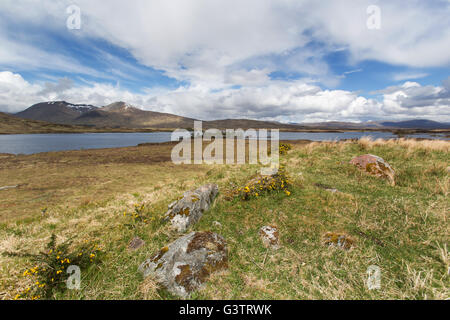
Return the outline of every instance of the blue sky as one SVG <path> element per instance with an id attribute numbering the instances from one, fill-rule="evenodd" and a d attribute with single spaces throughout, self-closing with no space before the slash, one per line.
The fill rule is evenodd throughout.
<path id="1" fill-rule="evenodd" d="M 143 109 L 168 112 L 204 119 L 225 118 L 251 118 L 286 122 L 391 120 L 422 118 L 450 121 L 450 32 L 449 19 L 450 7 L 448 1 L 409 1 L 406 7 L 403 1 L 284 1 L 174 1 L 170 3 L 157 1 L 97 1 L 52 1 L 4 0 L 0 5 L 0 97 L 0 111 L 17 112 L 35 103 L 48 100 L 65 100 L 75 103 L 88 103 L 100 106 L 119 100 L 126 101 Z M 69 30 L 66 23 L 72 16 L 65 10 L 74 3 L 80 10 L 80 30 Z M 367 11 L 373 3 L 378 7 L 379 16 Z M 379 28 L 367 26 L 370 21 L 379 23 Z"/>

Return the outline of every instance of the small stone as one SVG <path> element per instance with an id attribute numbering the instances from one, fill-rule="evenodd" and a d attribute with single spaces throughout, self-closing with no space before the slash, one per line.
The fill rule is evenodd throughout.
<path id="1" fill-rule="evenodd" d="M 143 273 L 144 277 L 151 276 L 162 286 L 172 293 L 185 299 L 189 297 L 192 292 L 200 288 L 212 273 L 224 269 L 228 268 L 228 253 L 227 244 L 223 237 L 215 233 L 209 232 L 192 232 L 182 237 L 165 247 L 141 264 L 139 271 Z"/>
<path id="2" fill-rule="evenodd" d="M 145 243 L 145 241 L 138 237 L 134 237 L 130 242 L 128 246 L 128 249 L 132 250 L 136 250 L 143 246 Z"/>
<path id="3" fill-rule="evenodd" d="M 356 166 L 360 169 L 368 173 L 377 177 L 387 178 L 391 184 L 391 185 L 395 185 L 395 172 L 389 164 L 385 160 L 375 155 L 367 154 L 353 158 L 349 163 Z"/>
<path id="4" fill-rule="evenodd" d="M 184 232 L 192 225 L 196 224 L 200 219 L 205 211 L 209 209 L 218 193 L 218 186 L 214 184 L 209 184 L 192 191 L 185 192 L 182 198 L 170 204 L 164 218 L 166 221 L 169 220 L 173 228 L 180 232 Z"/>
<path id="5" fill-rule="evenodd" d="M 280 248 L 279 241 L 279 235 L 278 228 L 275 226 L 263 226 L 260 230 L 260 236 L 262 240 L 263 244 L 266 248 L 270 248 L 274 250 L 276 250 Z"/>
<path id="6" fill-rule="evenodd" d="M 13 185 L 15 186 L 6 186 L 0 187 L 0 191 L 3 190 L 13 189 L 18 187 L 18 185 Z"/>
<path id="7" fill-rule="evenodd" d="M 338 189 L 330 187 L 320 183 L 315 183 L 315 186 L 325 190 L 326 191 L 330 192 L 331 193 L 339 193 L 340 191 Z"/>
<path id="8" fill-rule="evenodd" d="M 292 244 L 296 241 L 292 238 L 288 238 L 287 241 L 287 243 Z"/>
<path id="9" fill-rule="evenodd" d="M 323 236 L 325 245 L 332 246 L 334 246 L 338 248 L 348 250 L 352 247 L 354 246 L 354 241 L 351 237 L 346 234 L 342 233 L 338 233 L 328 232 Z"/>

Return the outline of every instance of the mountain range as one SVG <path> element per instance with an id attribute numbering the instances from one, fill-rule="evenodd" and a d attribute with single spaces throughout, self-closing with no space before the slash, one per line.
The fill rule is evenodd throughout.
<path id="1" fill-rule="evenodd" d="M 97 107 L 90 105 L 81 105 L 73 104 L 63 101 L 57 101 L 53 102 L 45 102 L 36 104 L 25 110 L 14 115 L 22 119 L 39 120 L 58 124 L 79 125 L 85 125 L 97 127 L 128 128 L 192 128 L 194 119 L 187 118 L 170 114 L 142 110 L 124 102 L 116 102 L 103 107 Z"/>
<path id="2" fill-rule="evenodd" d="M 47 128 L 52 124 L 71 126 L 94 128 L 131 129 L 139 130 L 148 129 L 158 129 L 193 128 L 195 119 L 171 114 L 143 110 L 124 102 L 117 102 L 101 107 L 83 104 L 73 104 L 63 101 L 51 101 L 36 104 L 14 115 L 3 114 L 0 118 L 0 130 L 7 116 L 11 123 L 11 118 L 16 118 L 15 123 L 20 119 L 32 121 L 39 121 L 40 124 L 47 123 Z M 360 129 L 369 130 L 386 130 L 409 129 L 421 130 L 450 129 L 450 124 L 423 119 L 396 122 L 390 121 L 356 123 L 346 122 L 296 123 L 284 123 L 244 119 L 226 119 L 224 120 L 203 121 L 203 128 L 233 129 L 240 128 L 265 128 L 269 129 L 276 128 L 287 130 L 356 130 Z M 27 126 L 37 126 L 38 124 L 30 122 Z"/>

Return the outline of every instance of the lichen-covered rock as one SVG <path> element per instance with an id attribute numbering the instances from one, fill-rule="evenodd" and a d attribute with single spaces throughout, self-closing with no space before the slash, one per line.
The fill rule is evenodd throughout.
<path id="1" fill-rule="evenodd" d="M 395 185 L 395 172 L 389 164 L 385 160 L 375 155 L 367 154 L 353 158 L 350 162 L 352 164 L 372 175 L 388 179 L 391 185 Z"/>
<path id="2" fill-rule="evenodd" d="M 189 297 L 190 293 L 198 289 L 207 279 L 211 273 L 228 267 L 228 253 L 226 241 L 220 235 L 210 232 L 192 232 L 178 239 L 166 247 L 163 248 L 157 253 L 147 260 L 139 267 L 139 271 L 143 273 L 144 277 L 152 275 L 156 281 L 170 292 L 183 298 Z"/>
<path id="3" fill-rule="evenodd" d="M 165 220 L 170 222 L 173 228 L 180 232 L 185 232 L 188 227 L 198 222 L 205 211 L 209 209 L 218 193 L 218 186 L 215 184 L 207 184 L 193 191 L 189 191 L 185 192 L 182 198 L 170 204 L 167 212 L 165 215 Z"/>
<path id="4" fill-rule="evenodd" d="M 279 235 L 278 228 L 275 226 L 263 226 L 260 230 L 260 236 L 264 246 L 267 248 L 270 248 L 276 250 L 280 248 L 279 239 Z"/>
<path id="5" fill-rule="evenodd" d="M 325 245 L 332 246 L 342 249 L 348 250 L 352 247 L 354 246 L 354 241 L 351 237 L 346 234 L 342 233 L 327 232 L 323 237 Z"/>

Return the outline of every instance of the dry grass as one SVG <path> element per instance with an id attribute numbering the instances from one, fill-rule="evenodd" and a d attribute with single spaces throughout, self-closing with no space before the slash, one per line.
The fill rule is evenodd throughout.
<path id="1" fill-rule="evenodd" d="M 407 149 L 413 150 L 417 149 L 450 152 L 450 142 L 443 140 L 425 140 L 409 139 L 405 138 L 384 140 L 385 139 L 378 139 L 374 140 L 369 137 L 364 137 L 358 140 L 359 145 L 366 149 L 371 149 L 377 146 L 391 146 L 393 147 L 400 146 Z"/>

